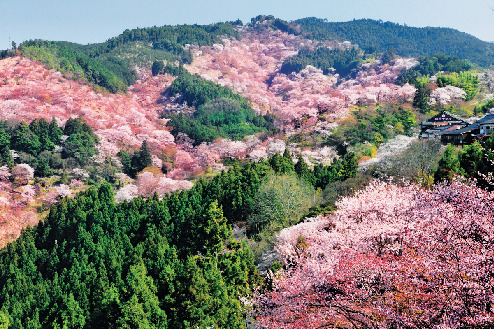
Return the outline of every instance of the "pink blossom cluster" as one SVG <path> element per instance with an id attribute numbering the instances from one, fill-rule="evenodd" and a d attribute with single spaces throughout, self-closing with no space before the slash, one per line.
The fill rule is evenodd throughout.
<path id="1" fill-rule="evenodd" d="M 7 166 L 3 166 L 1 167 L 0 168 L 0 181 L 9 181 L 11 174 L 9 168 Z"/>
<path id="2" fill-rule="evenodd" d="M 283 154 L 287 147 L 291 153 L 295 158 L 295 155 L 301 153 L 307 163 L 311 165 L 318 163 L 325 164 L 329 164 L 337 156 L 335 150 L 329 146 L 319 147 L 314 147 L 311 149 L 302 149 L 294 144 L 287 144 L 284 140 L 273 137 L 264 138 L 257 136 L 250 136 L 241 141 L 232 141 L 220 138 L 211 143 L 203 143 L 194 148 L 191 152 L 189 161 L 193 158 L 195 162 L 193 162 L 194 166 L 182 164 L 180 161 L 177 165 L 181 168 L 193 167 L 195 169 L 199 167 L 206 168 L 213 166 L 219 161 L 226 158 L 235 158 L 240 159 L 247 158 L 253 161 L 257 162 L 263 159 L 267 159 L 276 153 Z M 172 172 L 168 177 L 173 177 L 174 173 Z M 177 155 L 185 151 L 177 151 Z"/>
<path id="3" fill-rule="evenodd" d="M 24 185 L 28 184 L 29 180 L 33 178 L 34 178 L 34 169 L 30 166 L 28 164 L 22 163 L 13 167 L 11 174 L 14 182 L 20 185 Z"/>
<path id="4" fill-rule="evenodd" d="M 177 191 L 178 190 L 189 189 L 193 186 L 192 182 L 185 180 L 174 180 L 170 178 L 166 177 L 162 174 L 155 174 L 151 172 L 143 172 L 136 177 L 135 186 L 137 186 L 137 190 L 138 194 L 144 197 L 148 197 L 152 196 L 156 192 L 161 198 L 166 194 Z M 135 189 L 130 187 L 126 189 L 127 193 L 131 193 L 135 191 Z"/>
<path id="5" fill-rule="evenodd" d="M 454 99 L 465 99 L 467 93 L 461 88 L 448 85 L 449 86 L 434 89 L 431 93 L 429 101 L 429 104 L 432 105 L 439 103 L 440 105 L 444 105 L 450 102 Z"/>
<path id="6" fill-rule="evenodd" d="M 145 70 L 142 69 L 138 71 L 139 73 L 139 80 L 137 80 L 135 84 L 129 87 L 129 92 L 131 99 L 137 102 L 145 109 L 153 109 L 157 111 L 160 111 L 163 105 L 168 99 L 162 96 L 163 91 L 165 90 L 173 83 L 174 77 L 166 74 L 162 75 L 152 76 L 149 69 Z"/>
<path id="7" fill-rule="evenodd" d="M 128 95 L 119 95 L 94 92 L 90 86 L 66 79 L 58 72 L 46 69 L 41 65 L 27 58 L 15 57 L 5 59 L 0 61 L 0 70 L 4 77 L 3 83 L 0 87 L 0 111 L 3 120 L 22 121 L 29 121 L 35 118 L 44 118 L 50 121 L 53 116 L 62 124 L 70 117 L 82 117 L 95 131 L 102 141 L 119 146 L 123 144 L 137 149 L 145 139 L 157 147 L 161 147 L 174 143 L 174 138 L 165 127 L 165 123 L 159 119 L 158 108 L 161 106 L 157 102 L 163 89 L 170 85 L 173 80 L 168 76 L 162 76 L 140 81 L 129 91 Z M 111 153 L 116 153 L 107 143 L 103 148 Z"/>
<path id="8" fill-rule="evenodd" d="M 430 191 L 411 184 L 395 185 L 377 180 L 352 197 L 342 199 L 337 205 L 340 210 L 327 217 L 320 216 L 281 231 L 275 248 L 286 269 L 271 276 L 273 290 L 258 294 L 254 300 L 256 324 L 264 328 L 282 328 L 351 327 L 357 322 L 363 327 L 388 328 L 447 328 L 484 327 L 494 324 L 494 313 L 491 306 L 494 301 L 492 286 L 494 282 L 494 212 L 493 193 L 458 180 L 448 185 L 437 185 Z"/>
<path id="9" fill-rule="evenodd" d="M 26 164 L 19 164 L 10 169 L 6 166 L 0 167 L 0 247 L 17 238 L 23 228 L 36 225 L 40 219 L 35 208 L 40 205 L 48 207 L 59 201 L 59 198 L 73 195 L 74 192 L 79 191 L 84 188 L 84 184 L 82 180 L 76 179 L 72 179 L 69 186 L 64 184 L 58 185 L 50 185 L 42 186 L 33 182 L 34 172 L 33 168 Z M 76 168 L 73 173 L 75 177 L 83 179 L 87 178 L 87 173 L 83 170 Z"/>
<path id="10" fill-rule="evenodd" d="M 3 247 L 8 242 L 13 240 L 18 237 L 22 229 L 28 226 L 33 226 L 39 221 L 35 211 L 33 211 L 32 204 L 36 202 L 40 197 L 39 188 L 33 185 L 23 185 L 28 183 L 30 172 L 23 166 L 16 168 L 15 175 L 5 165 L 0 168 L 0 247 Z"/>
<path id="11" fill-rule="evenodd" d="M 128 184 L 118 190 L 115 194 L 115 200 L 118 202 L 126 201 L 130 201 L 139 195 L 137 186 L 133 184 Z"/>
<path id="12" fill-rule="evenodd" d="M 175 148 L 174 137 L 169 133 L 170 127 L 166 127 L 166 120 L 159 119 L 164 100 L 161 94 L 173 81 L 173 77 L 166 75 L 152 77 L 148 71 L 140 69 L 141 77 L 130 89 L 127 95 L 118 95 L 94 92 L 90 86 L 66 79 L 58 72 L 46 69 L 41 65 L 27 58 L 16 57 L 0 60 L 0 73 L 2 71 L 3 83 L 0 87 L 0 111 L 3 120 L 26 121 L 42 117 L 48 120 L 55 116 L 60 126 L 70 117 L 81 117 L 94 129 L 100 140 L 97 146 L 98 154 L 92 159 L 99 164 L 110 158 L 114 164 L 121 165 L 116 156 L 120 149 L 138 149 L 145 139 L 154 154 L 153 164 L 161 168 L 161 156 L 164 148 Z M 193 153 L 182 151 L 177 158 L 179 166 L 184 165 L 180 170 L 187 176 L 197 167 L 197 161 L 192 157 Z"/>
<path id="13" fill-rule="evenodd" d="M 284 59 L 294 55 L 304 46 L 312 47 L 316 44 L 301 37 L 267 29 L 260 31 L 246 27 L 241 32 L 243 40 L 224 40 L 225 46 L 209 48 L 203 47 L 192 64 L 188 66 L 189 70 L 220 84 L 227 86 L 249 98 L 255 109 L 262 113 L 271 112 L 277 114 L 279 127 L 288 131 L 295 129 L 312 129 L 323 114 L 325 120 L 333 121 L 345 116 L 349 107 L 358 103 L 369 103 L 411 100 L 416 89 L 411 85 L 399 86 L 393 84 L 398 74 L 405 68 L 413 66 L 417 61 L 410 59 L 396 59 L 393 64 L 367 63 L 358 71 L 355 78 L 342 82 L 338 75 L 324 75 L 321 70 L 309 66 L 297 74 L 284 75 L 278 72 Z M 333 43 L 325 46 L 336 47 L 343 47 L 344 45 Z"/>
<path id="14" fill-rule="evenodd" d="M 60 196 L 62 198 L 67 197 L 72 195 L 72 192 L 69 186 L 65 184 L 60 184 L 60 185 L 55 187 L 55 189 L 59 197 Z"/>
<path id="15" fill-rule="evenodd" d="M 212 143 L 203 143 L 196 147 L 194 151 L 197 158 L 202 160 L 204 166 L 207 166 L 213 164 L 221 159 L 226 158 L 245 158 L 246 154 L 249 149 L 249 144 L 243 141 L 233 141 L 226 139 L 221 138 L 216 140 Z"/>

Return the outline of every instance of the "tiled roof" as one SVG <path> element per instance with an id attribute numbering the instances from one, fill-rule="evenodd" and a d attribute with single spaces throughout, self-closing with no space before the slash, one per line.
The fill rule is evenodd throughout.
<path id="1" fill-rule="evenodd" d="M 440 118 L 439 119 L 443 116 L 446 116 L 451 118 L 455 120 L 444 120 L 447 122 L 451 122 L 458 121 L 465 124 L 468 124 L 468 122 L 457 116 L 446 111 L 441 111 L 440 113 L 432 117 L 427 120 L 422 122 L 423 125 L 427 125 L 436 123 L 437 122 L 442 122 L 439 120 L 435 120 L 436 118 Z"/>
<path id="2" fill-rule="evenodd" d="M 446 134 L 462 134 L 468 132 L 470 132 L 477 129 L 480 129 L 480 124 L 494 122 L 494 114 L 489 114 L 484 117 L 480 119 L 468 126 L 460 129 L 449 132 Z"/>

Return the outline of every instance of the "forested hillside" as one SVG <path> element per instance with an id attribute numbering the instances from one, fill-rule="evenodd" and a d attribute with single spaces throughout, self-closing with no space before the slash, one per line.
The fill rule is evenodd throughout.
<path id="1" fill-rule="evenodd" d="M 182 328 L 201 327 L 244 328 L 242 298 L 249 295 L 258 279 L 253 263 L 252 254 L 246 246 L 231 239 L 231 233 L 221 209 L 216 202 L 204 196 L 199 185 L 193 191 L 174 196 L 162 201 L 136 199 L 129 203 L 115 204 L 110 186 L 104 185 L 98 189 L 92 188 L 72 200 L 66 199 L 52 208 L 45 222 L 25 232 L 20 239 L 3 251 L 0 257 L 2 290 L 0 299 L 2 313 L 10 315 L 10 328 L 126 328 Z"/>
<path id="2" fill-rule="evenodd" d="M 38 40 L 26 41 L 0 53 L 0 248 L 0 328 L 15 328 L 423 328 L 488 329 L 494 324 L 492 288 L 493 185 L 492 181 L 494 136 L 462 147 L 440 145 L 440 140 L 418 140 L 419 123 L 443 111 L 474 122 L 494 107 L 494 72 L 484 67 L 494 63 L 492 45 L 452 29 L 416 28 L 368 19 L 336 24 L 313 18 L 288 22 L 270 15 L 259 15 L 245 25 L 240 21 L 201 25 L 165 26 L 127 30 L 103 43 L 86 45 Z"/>
<path id="3" fill-rule="evenodd" d="M 429 56 L 438 53 L 457 56 L 482 66 L 488 66 L 494 64 L 494 47 L 492 43 L 482 41 L 468 34 L 449 28 L 435 28 L 431 27 L 417 28 L 399 24 L 368 19 L 355 20 L 347 22 L 331 22 L 312 17 L 294 21 L 301 25 L 308 38 L 319 40 L 330 40 L 335 39 L 341 41 L 347 40 L 358 45 L 363 49 L 376 48 L 383 52 L 391 45 L 398 55 L 409 57 Z"/>
<path id="4" fill-rule="evenodd" d="M 169 61 L 179 60 L 184 63 L 192 63 L 193 57 L 190 50 L 185 50 L 184 45 L 193 44 L 200 46 L 211 46 L 216 43 L 221 43 L 219 36 L 238 37 L 238 33 L 234 28 L 235 24 L 242 24 L 240 22 L 220 23 L 202 26 L 197 25 L 169 26 L 127 30 L 120 35 L 100 44 L 82 45 L 66 42 L 53 42 L 41 40 L 32 40 L 21 43 L 18 48 L 23 55 L 41 62 L 49 67 L 60 71 L 70 78 L 81 79 L 114 93 L 127 91 L 127 87 L 135 83 L 137 76 L 131 65 L 146 63 L 146 55 Z M 132 54 L 139 50 L 135 48 L 137 42 L 144 43 L 148 53 L 136 57 Z M 134 47 L 124 48 L 130 44 L 134 45 Z M 7 56 L 6 51 L 2 57 Z"/>
<path id="5" fill-rule="evenodd" d="M 52 207 L 45 221 L 25 231 L 20 238 L 0 253 L 0 282 L 4 282 L 0 292 L 1 312 L 9 318 L 10 328 L 64 328 L 120 328 L 125 327 L 152 328 L 189 328 L 194 327 L 245 328 L 248 308 L 245 301 L 261 282 L 254 265 L 254 256 L 246 244 L 232 239 L 231 224 L 242 222 L 249 218 L 252 234 L 264 233 L 262 239 L 271 239 L 273 232 L 301 220 L 299 211 L 307 211 L 310 204 L 294 198 L 304 196 L 295 190 L 304 184 L 324 186 L 333 181 L 345 180 L 356 175 L 356 160 L 350 155 L 330 166 L 320 166 L 312 173 L 301 159 L 296 167 L 286 151 L 283 156 L 277 154 L 268 161 L 234 167 L 208 182 L 200 180 L 188 191 L 172 194 L 159 201 L 157 194 L 145 200 L 139 198 L 116 204 L 111 186 L 106 183 L 97 188 L 93 187 L 73 199 L 65 198 Z M 292 176 L 291 191 L 275 190 L 266 193 L 262 178 L 271 177 L 270 187 L 277 186 Z M 265 206 L 278 208 L 275 213 Z"/>
<path id="6" fill-rule="evenodd" d="M 178 76 L 169 88 L 170 94 L 180 94 L 182 102 L 194 106 L 196 110 L 191 117 L 181 113 L 169 116 L 169 125 L 173 127 L 172 133 L 175 137 L 180 133 L 184 133 L 194 140 L 195 146 L 205 142 L 211 142 L 220 137 L 240 140 L 247 136 L 262 132 L 274 131 L 273 116 L 256 114 L 247 99 L 235 93 L 229 88 L 206 80 L 197 75 L 191 75 L 185 70 L 171 70 L 178 71 Z"/>
<path id="7" fill-rule="evenodd" d="M 311 65 L 320 69 L 326 74 L 333 71 L 341 75 L 346 76 L 352 69 L 356 69 L 361 60 L 361 55 L 357 49 L 353 48 L 349 50 L 332 49 L 324 48 L 319 48 L 312 51 L 305 49 L 301 49 L 297 55 L 289 58 L 283 62 L 283 64 L 280 70 L 281 73 L 289 74 L 293 72 L 297 73 L 304 69 L 307 65 Z"/>

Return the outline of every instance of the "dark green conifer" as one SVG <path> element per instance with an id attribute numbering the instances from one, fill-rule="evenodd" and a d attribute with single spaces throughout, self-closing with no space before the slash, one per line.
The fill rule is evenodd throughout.
<path id="1" fill-rule="evenodd" d="M 31 154 L 35 156 L 37 155 L 41 148 L 41 144 L 37 135 L 32 132 L 26 122 L 22 121 L 16 128 L 14 128 L 10 142 L 10 147 L 15 150 L 25 152 Z"/>
<path id="2" fill-rule="evenodd" d="M 454 176 L 460 172 L 460 163 L 457 156 L 457 152 L 454 146 L 449 143 L 443 154 L 443 155 L 438 164 L 438 167 L 434 174 L 434 182 L 439 182 L 445 180 L 451 180 Z"/>

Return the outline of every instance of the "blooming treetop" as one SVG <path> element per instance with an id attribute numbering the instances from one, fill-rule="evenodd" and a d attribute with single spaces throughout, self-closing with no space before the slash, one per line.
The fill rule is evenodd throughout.
<path id="1" fill-rule="evenodd" d="M 494 212 L 493 193 L 456 180 L 450 185 L 438 185 L 432 190 L 425 190 L 415 185 L 399 186 L 376 180 L 364 190 L 339 202 L 339 211 L 328 217 L 320 217 L 283 230 L 279 234 L 276 250 L 286 269 L 272 276 L 273 290 L 258 295 L 254 301 L 257 324 L 264 328 L 368 327 L 377 328 L 462 328 L 468 326 L 483 326 L 494 323 L 494 314 L 491 306 L 494 301 L 492 289 L 494 278 Z"/>

